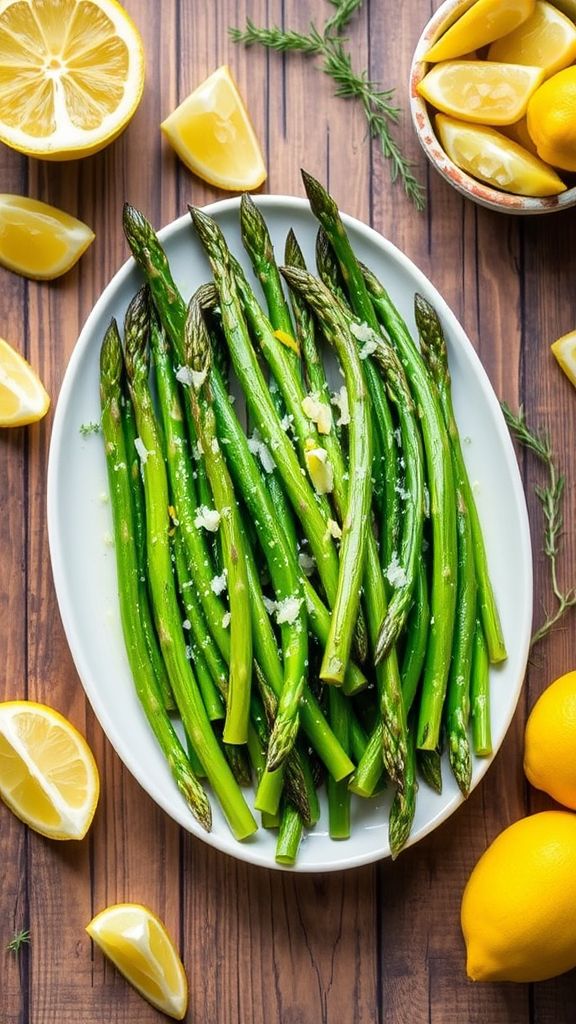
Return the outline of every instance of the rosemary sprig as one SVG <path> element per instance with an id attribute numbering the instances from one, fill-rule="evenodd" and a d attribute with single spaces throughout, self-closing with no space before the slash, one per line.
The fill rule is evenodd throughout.
<path id="1" fill-rule="evenodd" d="M 333 33 L 339 34 L 346 28 L 349 22 L 358 9 L 362 6 L 363 0 L 329 0 L 335 8 L 335 13 L 327 20 L 324 26 L 324 36 Z"/>
<path id="2" fill-rule="evenodd" d="M 336 11 L 326 23 L 322 34 L 312 22 L 307 34 L 279 28 L 259 28 L 248 18 L 245 29 L 230 28 L 230 35 L 233 41 L 249 46 L 257 44 L 281 53 L 299 52 L 307 56 L 317 56 L 322 58 L 322 69 L 336 84 L 335 95 L 347 99 L 355 99 L 361 104 L 367 123 L 369 135 L 379 142 L 383 156 L 390 161 L 390 173 L 393 182 L 400 178 L 406 193 L 420 211 L 425 204 L 423 187 L 414 176 L 412 163 L 404 156 L 393 136 L 391 128 L 398 122 L 400 111 L 393 103 L 394 89 L 382 90 L 369 76 L 367 71 L 357 72 L 353 69 L 351 57 L 344 47 L 345 39 L 339 34 L 362 4 L 362 0 L 331 0 Z"/>
<path id="3" fill-rule="evenodd" d="M 535 492 L 541 504 L 545 521 L 544 552 L 548 559 L 552 591 L 557 603 L 556 609 L 548 615 L 543 623 L 534 633 L 531 640 L 532 648 L 549 633 L 569 609 L 576 606 L 576 586 L 564 592 L 559 585 L 557 566 L 563 527 L 563 513 L 562 509 L 565 485 L 565 478 L 557 469 L 554 452 L 547 435 L 534 432 L 528 427 L 522 405 L 520 405 L 517 416 L 513 414 L 507 404 L 502 402 L 502 409 L 507 423 L 512 433 L 521 444 L 534 453 L 547 469 L 548 481 L 546 487 L 536 486 Z"/>
<path id="4" fill-rule="evenodd" d="M 30 944 L 30 932 L 27 928 L 16 933 L 6 945 L 6 950 L 15 954 L 18 955 L 22 946 Z"/>

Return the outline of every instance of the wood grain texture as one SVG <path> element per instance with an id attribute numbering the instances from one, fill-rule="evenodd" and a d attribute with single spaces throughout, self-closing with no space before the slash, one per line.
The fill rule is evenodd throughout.
<path id="1" fill-rule="evenodd" d="M 190 982 L 189 1021 L 235 1024 L 565 1024 L 576 1019 L 576 973 L 538 985 L 473 985 L 466 980 L 459 916 L 460 895 L 474 862 L 499 831 L 520 816 L 551 804 L 527 786 L 522 770 L 522 738 L 527 712 L 549 681 L 576 664 L 575 616 L 535 652 L 517 712 L 502 749 L 477 792 L 441 829 L 391 863 L 320 878 L 268 872 L 231 860 L 178 829 L 141 790 L 114 753 L 86 703 L 60 623 L 49 567 L 45 505 L 51 413 L 40 426 L 0 435 L 0 699 L 28 696 L 59 708 L 88 736 L 104 780 L 101 800 L 90 836 L 81 844 L 52 844 L 28 832 L 0 805 L 0 1024 L 149 1023 L 159 1019 L 90 945 L 83 926 L 104 905 L 128 899 L 152 905 L 177 936 Z M 127 256 L 119 219 L 124 198 L 141 207 L 158 227 L 185 211 L 186 203 L 204 204 L 224 196 L 191 176 L 160 137 L 158 123 L 219 63 L 229 63 L 245 96 L 270 169 L 264 191 L 302 195 L 300 165 L 327 182 L 344 211 L 368 221 L 408 254 L 435 283 L 464 325 L 499 396 L 515 407 L 523 401 L 530 423 L 549 431 L 567 478 L 566 523 L 562 570 L 566 583 L 576 579 L 576 500 L 575 396 L 550 356 L 549 342 L 576 324 L 576 212 L 527 220 L 499 216 L 467 203 L 426 166 L 404 108 L 396 134 L 428 188 L 428 210 L 418 216 L 398 186 L 393 187 L 377 146 L 368 142 L 360 111 L 335 95 L 314 61 L 234 47 L 226 34 L 229 25 L 278 23 L 301 29 L 330 11 L 325 0 L 125 0 L 144 37 L 148 68 L 143 101 L 129 130 L 105 152 L 83 161 L 59 165 L 28 161 L 4 147 L 0 152 L 3 191 L 25 193 L 54 203 L 92 224 L 98 238 L 76 268 L 60 281 L 42 286 L 0 271 L 1 332 L 27 354 L 55 399 L 79 330 L 100 291 Z M 354 63 L 397 91 L 403 108 L 413 45 L 436 3 L 388 4 L 367 0 L 349 30 Z M 542 472 L 524 453 L 520 461 L 528 496 L 534 547 L 536 621 L 540 621 L 549 591 L 539 506 L 532 491 Z M 3 950 L 14 930 L 29 926 L 33 943 L 16 958 Z"/>

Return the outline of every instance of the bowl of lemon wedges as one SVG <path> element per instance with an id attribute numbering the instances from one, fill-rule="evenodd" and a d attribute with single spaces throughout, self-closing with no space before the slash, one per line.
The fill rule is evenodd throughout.
<path id="1" fill-rule="evenodd" d="M 576 204 L 576 0 L 445 0 L 425 28 L 415 49 L 410 78 L 411 113 L 418 138 L 433 166 L 459 192 L 486 207 L 508 213 L 533 214 L 557 211 Z"/>

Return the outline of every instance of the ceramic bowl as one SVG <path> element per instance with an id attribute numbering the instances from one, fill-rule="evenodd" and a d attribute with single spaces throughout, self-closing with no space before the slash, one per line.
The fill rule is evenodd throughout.
<path id="1" fill-rule="evenodd" d="M 504 213 L 526 215 L 549 213 L 563 210 L 576 204 L 576 187 L 569 188 L 560 195 L 540 198 L 522 196 L 501 191 L 479 181 L 456 166 L 442 147 L 435 133 L 428 106 L 418 92 L 418 86 L 431 66 L 423 58 L 435 41 L 463 14 L 472 6 L 474 0 L 445 0 L 425 26 L 415 50 L 410 72 L 410 109 L 415 130 L 420 143 L 430 162 L 452 187 L 466 197 L 487 208 Z"/>

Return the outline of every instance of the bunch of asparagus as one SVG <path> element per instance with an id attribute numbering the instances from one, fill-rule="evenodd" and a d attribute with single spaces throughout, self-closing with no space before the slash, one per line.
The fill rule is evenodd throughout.
<path id="1" fill-rule="evenodd" d="M 446 347 L 438 315 L 420 295 L 414 300 L 420 341 L 416 344 L 381 283 L 355 257 L 335 203 L 318 181 L 302 173 L 311 208 L 320 223 L 316 249 L 317 277 L 308 272 L 294 232 L 286 239 L 285 266 L 278 268 L 265 220 L 251 197 L 241 197 L 241 236 L 266 302 L 264 307 L 214 219 L 191 207 L 192 223 L 210 261 L 213 278 L 185 303 L 173 280 L 165 252 L 146 218 L 126 203 L 124 232 L 146 282 L 126 311 L 123 345 L 114 320 L 103 338 L 100 379 L 102 420 L 114 522 L 121 616 L 128 655 L 140 701 L 184 799 L 203 828 L 211 828 L 211 811 L 202 780 L 207 780 L 237 839 L 246 839 L 258 828 L 240 788 L 253 782 L 263 827 L 278 830 L 276 858 L 293 865 L 302 837 L 319 819 L 318 785 L 326 778 L 330 836 L 337 840 L 349 837 L 351 793 L 368 799 L 389 783 L 395 788 L 389 819 L 390 847 L 395 856 L 407 840 L 414 816 L 418 775 L 439 790 L 443 743 L 462 793 L 469 792 L 473 756 L 491 753 L 488 666 L 506 657 L 482 536 L 454 416 Z M 330 347 L 344 380 L 337 394 L 330 392 L 323 353 Z M 242 388 L 246 410 L 237 410 L 230 396 L 230 372 Z M 184 744 L 172 724 L 171 713 L 181 716 Z"/>

